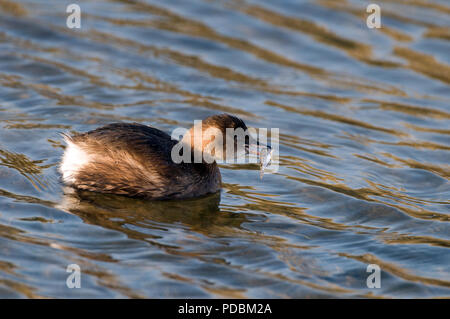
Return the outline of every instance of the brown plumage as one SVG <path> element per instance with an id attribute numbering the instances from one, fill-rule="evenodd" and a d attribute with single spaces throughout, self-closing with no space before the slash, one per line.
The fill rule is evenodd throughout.
<path id="1" fill-rule="evenodd" d="M 114 123 L 88 132 L 65 137 L 67 147 L 60 168 L 65 183 L 79 189 L 97 192 L 115 194 L 152 199 L 179 199 L 195 197 L 219 191 L 221 187 L 221 177 L 219 169 L 215 161 L 211 163 L 174 163 L 171 157 L 172 148 L 179 142 L 173 139 L 167 134 L 155 128 L 136 123 Z M 226 128 L 240 128 L 247 129 L 243 121 L 226 113 L 209 117 L 202 121 L 203 128 L 214 127 L 222 131 L 224 136 Z"/>

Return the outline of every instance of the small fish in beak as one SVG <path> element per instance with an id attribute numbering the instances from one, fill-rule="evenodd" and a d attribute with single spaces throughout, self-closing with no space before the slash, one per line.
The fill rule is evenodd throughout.
<path id="1" fill-rule="evenodd" d="M 262 180 L 264 173 L 265 168 L 270 164 L 272 156 L 272 150 L 269 145 L 266 147 L 261 149 L 260 152 L 259 156 L 260 160 L 260 179 Z"/>
<path id="2" fill-rule="evenodd" d="M 254 143 L 255 142 L 247 144 L 245 149 L 246 149 L 247 154 L 253 155 L 257 155 L 260 165 L 260 179 L 264 178 L 263 177 L 265 168 L 270 164 L 272 157 L 272 150 L 270 146 L 269 146 L 258 142 Z"/>

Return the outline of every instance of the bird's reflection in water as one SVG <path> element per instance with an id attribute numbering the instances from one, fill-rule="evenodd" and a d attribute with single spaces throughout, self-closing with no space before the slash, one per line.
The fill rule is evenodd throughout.
<path id="1" fill-rule="evenodd" d="M 220 192 L 199 198 L 186 200 L 152 201 L 130 198 L 122 196 L 95 193 L 75 190 L 66 186 L 64 190 L 64 196 L 59 207 L 65 211 L 78 216 L 86 223 L 123 232 L 130 238 L 144 240 L 149 239 L 149 233 L 145 230 L 150 228 L 157 229 L 166 229 L 171 227 L 184 228 L 208 236 L 216 236 L 218 230 L 224 228 L 238 230 L 243 222 L 248 221 L 246 214 L 220 210 L 219 205 L 221 196 Z"/>

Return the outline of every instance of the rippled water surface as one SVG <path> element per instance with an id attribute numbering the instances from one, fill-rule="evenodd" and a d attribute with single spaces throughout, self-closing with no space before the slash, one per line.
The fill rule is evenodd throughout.
<path id="1" fill-rule="evenodd" d="M 365 1 L 314 1 L 114 0 L 80 1 L 82 29 L 66 28 L 66 1 L 0 0 L 0 297 L 218 297 L 251 298 L 354 297 L 450 297 L 450 182 L 450 54 L 450 3 L 446 1 L 405 0 L 377 1 L 382 11 L 382 29 L 369 29 L 366 25 Z M 224 185 L 221 194 L 181 202 L 152 202 L 88 193 L 76 193 L 62 186 L 57 168 L 64 147 L 59 132 L 86 131 L 111 122 L 136 121 L 168 131 L 193 125 L 193 121 L 225 111 L 243 118 L 250 127 L 280 128 L 280 169 L 260 180 L 257 165 L 220 165 Z M 68 289 L 66 266 L 77 263 L 81 269 L 81 289 Z M 366 284 L 368 264 L 377 264 L 381 269 L 381 289 L 369 289 Z"/>

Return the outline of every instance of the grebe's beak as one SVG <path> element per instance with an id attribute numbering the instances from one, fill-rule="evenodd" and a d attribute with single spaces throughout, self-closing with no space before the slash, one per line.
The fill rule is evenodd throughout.
<path id="1" fill-rule="evenodd" d="M 245 144 L 245 147 L 246 155 L 257 155 L 258 157 L 260 156 L 262 151 L 265 150 L 271 152 L 271 147 L 262 143 L 259 143 L 259 141 L 255 141 L 257 142 L 252 142 Z"/>

